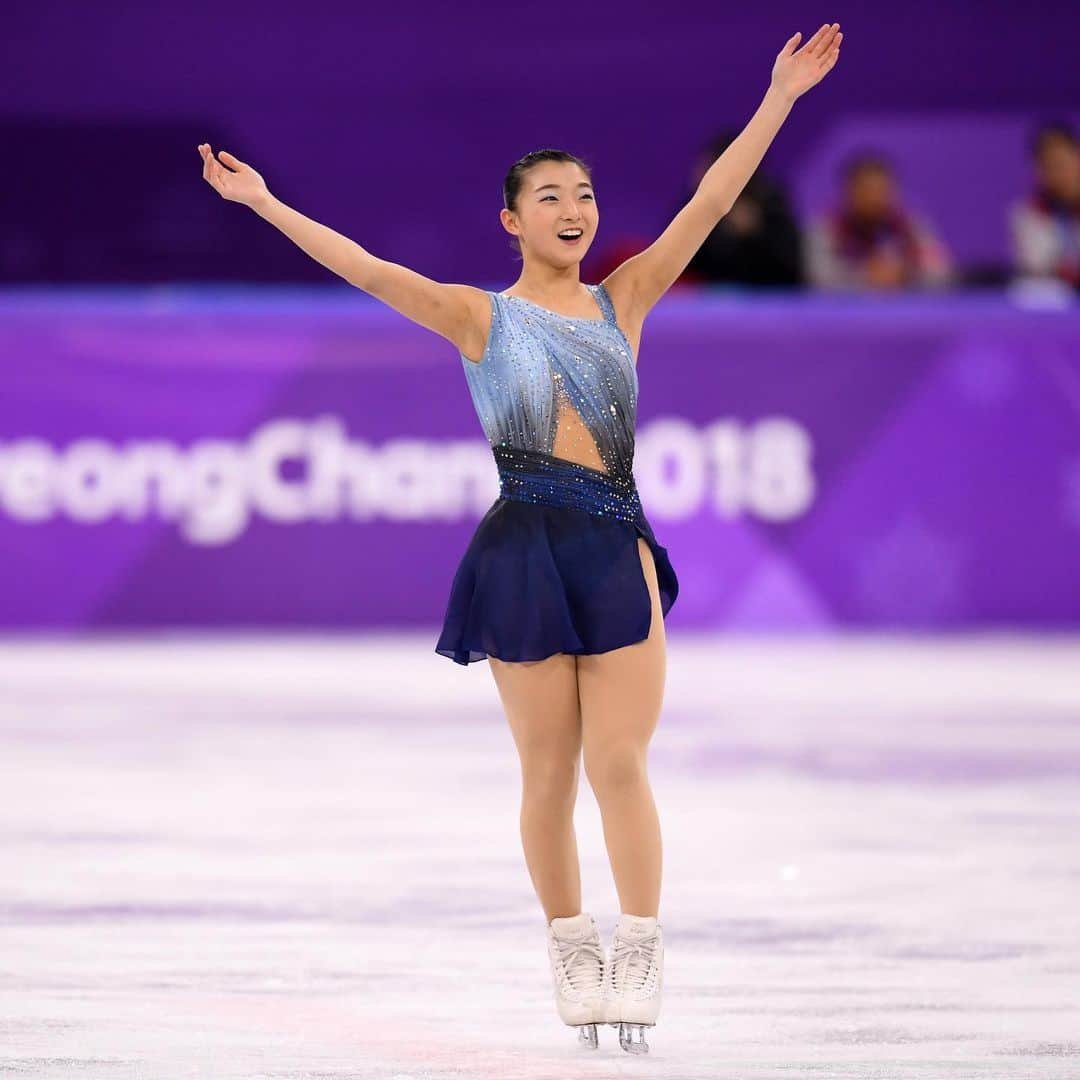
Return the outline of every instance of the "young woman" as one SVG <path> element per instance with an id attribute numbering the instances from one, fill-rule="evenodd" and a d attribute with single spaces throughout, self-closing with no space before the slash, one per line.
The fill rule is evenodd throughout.
<path id="1" fill-rule="evenodd" d="M 646 1052 L 643 1032 L 659 1015 L 664 943 L 658 918 L 662 837 L 646 770 L 647 748 L 660 713 L 666 669 L 664 619 L 678 593 L 676 574 L 641 509 L 632 473 L 637 392 L 637 355 L 644 319 L 743 190 L 797 98 L 820 81 L 837 62 L 842 35 L 837 24 L 826 25 L 798 50 L 798 32 L 778 53 L 765 97 L 744 130 L 706 172 L 692 198 L 655 242 L 594 286 L 581 283 L 578 267 L 597 232 L 599 213 L 588 167 L 572 154 L 548 149 L 528 155 L 510 168 L 500 220 L 522 254 L 522 274 L 504 293 L 438 282 L 370 254 L 354 242 L 275 200 L 257 171 L 225 151 L 219 159 L 202 143 L 203 176 L 224 198 L 247 205 L 339 276 L 457 346 L 476 410 L 496 459 L 501 494 L 480 522 L 456 573 L 436 651 L 462 664 L 488 658 L 520 757 L 523 782 L 520 827 L 527 865 L 547 922 L 548 946 L 559 1016 L 595 1049 L 598 1023 L 618 1024 L 624 1050 Z M 604 834 L 622 910 L 606 957 L 591 913 L 583 912 L 573 817 L 581 757 L 601 810 Z"/>

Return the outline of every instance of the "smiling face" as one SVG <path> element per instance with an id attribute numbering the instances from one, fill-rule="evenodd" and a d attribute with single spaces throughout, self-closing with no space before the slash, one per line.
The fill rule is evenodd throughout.
<path id="1" fill-rule="evenodd" d="M 524 175 L 514 210 L 503 209 L 499 216 L 507 231 L 518 237 L 524 259 L 535 258 L 559 267 L 566 267 L 580 262 L 596 234 L 599 216 L 595 195 L 587 174 L 574 162 L 542 161 L 528 169 Z M 571 229 L 581 229 L 581 238 L 572 241 L 560 238 L 559 234 Z"/>

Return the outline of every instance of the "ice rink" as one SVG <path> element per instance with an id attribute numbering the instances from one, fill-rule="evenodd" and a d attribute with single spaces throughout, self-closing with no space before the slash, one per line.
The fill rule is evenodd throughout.
<path id="1" fill-rule="evenodd" d="M 0 745 L 4 779 L 0 891 L 0 1076 L 55 1080 L 546 1078 L 995 1078 L 1080 1078 L 1080 641 L 1065 638 L 823 639 L 671 638 L 666 706 L 649 759 L 664 838 L 665 993 L 659 1021 L 641 1058 L 620 1051 L 614 1028 L 601 1027 L 599 1050 L 583 1048 L 554 1012 L 541 910 L 528 877 L 518 835 L 519 765 L 486 662 L 464 669 L 435 655 L 432 633 L 382 637 L 147 637 L 79 642 L 10 640 L 0 644 Z M 576 818 L 585 898 L 607 944 L 618 910 L 594 798 L 583 776 Z"/>

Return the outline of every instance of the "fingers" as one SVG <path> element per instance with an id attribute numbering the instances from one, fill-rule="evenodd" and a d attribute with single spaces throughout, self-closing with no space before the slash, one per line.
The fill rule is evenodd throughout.
<path id="1" fill-rule="evenodd" d="M 221 165 L 215 160 L 210 144 L 200 144 L 199 150 L 203 158 L 203 178 L 220 193 L 222 192 L 221 183 Z"/>
<path id="2" fill-rule="evenodd" d="M 817 73 L 815 81 L 817 82 L 824 78 L 832 69 L 835 65 L 838 59 L 840 50 L 839 44 L 839 40 L 837 40 L 827 55 L 817 60 Z"/>
<path id="3" fill-rule="evenodd" d="M 828 24 L 821 27 L 806 43 L 801 51 L 813 54 L 812 53 L 828 28 Z"/>
<path id="4" fill-rule="evenodd" d="M 834 23 L 823 28 L 823 33 L 819 31 L 821 35 L 820 39 L 814 47 L 813 54 L 817 59 L 822 59 L 827 56 L 839 32 L 839 23 Z"/>
<path id="5" fill-rule="evenodd" d="M 840 45 L 843 37 L 842 33 L 837 32 L 827 53 L 819 59 L 819 63 L 824 66 L 825 70 L 829 70 L 835 63 L 838 57 L 840 49 Z"/>
<path id="6" fill-rule="evenodd" d="M 802 51 L 807 53 L 813 57 L 819 59 L 825 55 L 839 27 L 838 23 L 824 24 L 805 45 Z"/>
<path id="7" fill-rule="evenodd" d="M 208 144 L 203 144 L 198 148 L 203 159 L 203 178 L 212 184 L 212 166 L 213 158 Z"/>
<path id="8" fill-rule="evenodd" d="M 801 36 L 801 32 L 797 31 L 793 36 L 788 39 L 781 51 L 781 55 L 789 55 L 793 53 Z"/>

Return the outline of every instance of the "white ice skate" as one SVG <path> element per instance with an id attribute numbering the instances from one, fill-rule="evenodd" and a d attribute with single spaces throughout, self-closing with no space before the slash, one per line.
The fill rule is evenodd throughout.
<path id="1" fill-rule="evenodd" d="M 644 1029 L 655 1025 L 661 1003 L 664 951 L 662 929 L 655 918 L 621 914 L 617 923 L 605 969 L 604 992 L 606 1007 L 606 1023 L 619 1028 L 620 1046 L 626 1051 L 639 1054 L 648 1052 Z"/>
<path id="2" fill-rule="evenodd" d="M 548 926 L 548 949 L 559 1016 L 567 1025 L 578 1027 L 580 1042 L 595 1050 L 598 1045 L 597 1024 L 605 1021 L 606 1010 L 603 998 L 603 952 L 596 923 L 591 914 L 584 912 L 573 917 L 555 917 Z"/>

